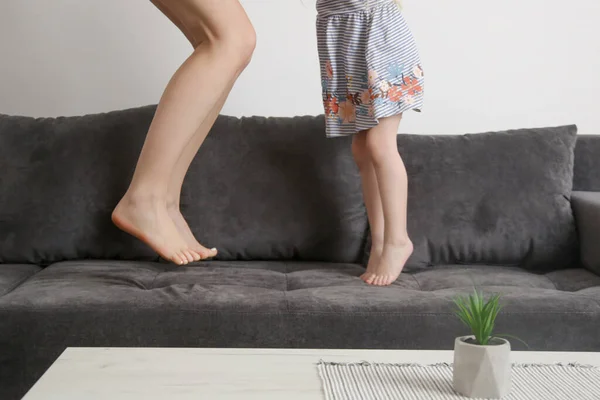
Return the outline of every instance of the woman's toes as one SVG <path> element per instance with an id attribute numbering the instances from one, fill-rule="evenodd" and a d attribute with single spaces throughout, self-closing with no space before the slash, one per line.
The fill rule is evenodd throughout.
<path id="1" fill-rule="evenodd" d="M 216 256 L 216 249 L 207 249 L 201 246 L 193 250 L 199 255 L 200 259 L 195 261 L 204 260 Z"/>
<path id="2" fill-rule="evenodd" d="M 189 262 L 194 262 L 199 260 L 200 257 L 198 253 L 193 250 L 189 249 L 187 252 L 191 257 L 191 261 Z"/>
<path id="3" fill-rule="evenodd" d="M 196 251 L 190 250 L 191 253 L 195 262 L 202 260 L 202 255 Z"/>
<path id="4" fill-rule="evenodd" d="M 188 262 L 194 262 L 195 260 L 195 256 L 193 251 L 189 250 L 185 250 L 185 252 L 184 252 L 187 258 Z"/>
<path id="5" fill-rule="evenodd" d="M 187 265 L 189 263 L 188 258 L 188 257 L 185 253 L 185 251 L 181 251 L 179 254 L 179 258 L 181 259 L 182 263 L 182 265 Z"/>
<path id="6" fill-rule="evenodd" d="M 170 260 L 177 265 L 183 265 L 183 261 L 182 260 L 178 254 L 174 254 L 174 255 L 170 257 Z"/>
<path id="7" fill-rule="evenodd" d="M 202 258 L 205 259 L 211 258 L 212 256 L 212 251 L 209 249 L 204 249 L 202 254 Z"/>

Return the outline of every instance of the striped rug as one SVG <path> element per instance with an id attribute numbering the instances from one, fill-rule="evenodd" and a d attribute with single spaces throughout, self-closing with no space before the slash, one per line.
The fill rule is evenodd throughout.
<path id="1" fill-rule="evenodd" d="M 325 362 L 321 361 L 317 366 L 322 380 L 326 400 L 389 400 L 393 399 L 412 400 L 457 400 L 466 398 L 454 392 L 452 386 L 452 365 L 448 364 L 425 365 L 403 364 L 354 363 L 349 364 Z M 512 376 L 512 392 L 503 400 L 589 400 L 600 399 L 600 368 L 572 364 L 540 365 L 520 365 L 514 364 Z"/>

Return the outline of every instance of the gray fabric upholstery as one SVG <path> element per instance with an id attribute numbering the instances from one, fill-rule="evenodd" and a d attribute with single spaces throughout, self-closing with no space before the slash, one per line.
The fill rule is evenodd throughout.
<path id="1" fill-rule="evenodd" d="M 504 306 L 497 329 L 524 339 L 533 350 L 600 350 L 600 277 L 597 268 L 580 269 L 578 242 L 570 203 L 572 179 L 580 190 L 597 190 L 600 137 L 579 139 L 573 179 L 574 126 L 466 136 L 398 136 L 399 145 L 410 176 L 409 229 L 417 247 L 408 272 L 389 288 L 369 287 L 359 280 L 368 228 L 357 171 L 350 153 L 350 138 L 325 140 L 323 117 L 275 118 L 242 118 L 220 117 L 189 171 L 182 193 L 182 210 L 199 240 L 220 249 L 220 260 L 179 268 L 160 262 L 150 249 L 112 226 L 109 213 L 126 189 L 155 107 L 142 108 L 74 118 L 38 119 L 0 115 L 0 377 L 0 400 L 18 400 L 67 346 L 266 347 L 450 349 L 454 337 L 467 333 L 453 313 L 452 297 L 474 289 L 502 293 Z M 594 215 L 593 204 L 573 195 L 576 213 Z M 584 245 L 592 235 L 580 229 Z"/>
<path id="2" fill-rule="evenodd" d="M 189 224 L 200 241 L 220 250 L 219 259 L 292 259 L 355 262 L 361 257 L 367 220 L 362 200 L 359 177 L 349 149 L 350 139 L 328 140 L 323 137 L 324 120 L 316 117 L 281 118 L 244 118 L 220 117 L 191 167 L 182 192 L 182 210 Z M 113 227 L 110 220 L 111 211 L 127 188 L 149 124 L 155 108 L 144 108 L 80 117 L 38 119 L 0 115 L 0 222 L 0 248 L 0 262 L 43 263 L 75 259 L 156 259 L 155 254 L 140 242 Z"/>
<path id="3" fill-rule="evenodd" d="M 22 265 L 0 264 L 0 297 L 10 292 L 36 273 L 42 269 L 40 267 L 33 265 Z"/>
<path id="4" fill-rule="evenodd" d="M 263 347 L 451 349 L 453 337 L 467 333 L 453 313 L 452 297 L 470 291 L 474 286 L 488 292 L 502 292 L 504 308 L 498 322 L 498 332 L 512 333 L 526 341 L 532 350 L 599 350 L 600 338 L 596 333 L 600 318 L 600 277 L 584 269 L 571 269 L 538 275 L 516 267 L 474 266 L 443 266 L 411 274 L 403 274 L 398 282 L 388 288 L 367 287 L 358 277 L 364 269 L 360 265 L 310 262 L 214 262 L 182 268 L 151 262 L 84 261 L 52 264 L 0 299 L 0 366 L 0 377 L 19 384 L 10 390 L 20 394 L 33 383 L 67 346 Z M 5 393 L 2 399 L 13 399 Z M 524 348 L 515 342 L 516 349 Z"/>
<path id="5" fill-rule="evenodd" d="M 415 245 L 415 251 L 408 263 L 409 268 L 458 263 L 467 264 L 517 265 L 532 270 L 547 271 L 569 267 L 577 263 L 577 236 L 569 198 L 572 190 L 573 166 L 573 152 L 577 128 L 573 125 L 555 128 L 533 129 L 459 136 L 400 135 L 398 141 L 409 176 L 409 212 L 408 217 L 409 233 Z"/>
<path id="6" fill-rule="evenodd" d="M 155 253 L 141 243 L 115 228 L 109 219 L 112 209 L 126 189 L 154 111 L 153 106 L 131 110 L 79 117 L 57 118 L 35 118 L 0 115 L 0 192 L 0 233 L 0 262 L 45 264 L 65 259 L 96 258 L 156 259 Z"/>
<path id="7" fill-rule="evenodd" d="M 577 137 L 577 143 L 575 149 L 575 156 L 574 173 L 573 190 L 580 191 L 600 191 L 600 135 L 582 135 Z"/>
<path id="8" fill-rule="evenodd" d="M 182 197 L 183 212 L 197 236 L 220 251 L 219 260 L 309 260 L 343 262 L 359 262 L 363 253 L 367 220 L 361 192 L 359 175 L 350 151 L 350 137 L 330 141 L 323 136 L 324 119 L 314 117 L 276 118 L 244 118 L 220 117 L 199 153 L 188 174 Z"/>
<path id="9" fill-rule="evenodd" d="M 581 259 L 585 267 L 600 275 L 600 192 L 573 192 L 572 197 L 572 201 L 577 223 L 581 247 Z"/>

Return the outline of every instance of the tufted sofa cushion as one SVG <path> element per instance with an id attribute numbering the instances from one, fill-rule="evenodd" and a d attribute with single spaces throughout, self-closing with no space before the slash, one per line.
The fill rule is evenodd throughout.
<path id="1" fill-rule="evenodd" d="M 464 265 L 444 266 L 419 272 L 402 274 L 399 280 L 388 288 L 369 287 L 357 277 L 365 270 L 360 265 L 295 262 L 213 262 L 181 268 L 162 263 L 114 261 L 80 261 L 54 264 L 37 273 L 0 299 L 0 311 L 26 314 L 31 311 L 53 313 L 71 312 L 129 314 L 140 312 L 158 317 L 174 313 L 197 313 L 197 318 L 204 314 L 227 314 L 270 315 L 281 323 L 286 322 L 286 314 L 297 315 L 329 315 L 333 318 L 347 318 L 357 315 L 450 315 L 452 297 L 476 287 L 485 291 L 502 293 L 505 306 L 505 322 L 510 322 L 510 315 L 557 313 L 595 313 L 600 311 L 600 277 L 584 269 L 572 269 L 536 274 L 517 267 L 473 266 Z M 229 344 L 240 340 L 237 336 L 226 337 L 223 326 L 196 325 L 197 337 Z M 293 344 L 300 338 L 283 336 L 278 332 L 261 329 L 262 342 Z M 356 332 L 346 334 L 347 340 L 356 344 L 377 345 L 375 338 L 358 334 L 364 327 L 356 326 Z M 161 318 L 137 322 L 157 324 Z M 171 340 L 168 330 L 163 327 L 159 330 Z M 308 324 L 305 329 L 321 329 Z M 177 324 L 185 327 L 188 322 L 181 321 Z"/>
<path id="2" fill-rule="evenodd" d="M 498 322 L 498 332 L 513 334 L 525 340 L 532 350 L 567 350 L 596 351 L 600 346 L 597 328 L 600 324 L 600 277 L 582 269 L 573 269 L 537 274 L 515 267 L 475 266 L 442 266 L 410 274 L 406 273 L 389 288 L 376 288 L 365 285 L 358 277 L 364 270 L 361 265 L 295 262 L 212 262 L 180 268 L 161 263 L 113 261 L 80 261 L 54 264 L 36 273 L 37 267 L 28 266 L 28 274 L 17 277 L 4 266 L 0 266 L 0 276 L 13 275 L 10 285 L 24 281 L 0 299 L 0 376 L 12 384 L 0 388 L 0 399 L 19 399 L 67 346 L 261 347 L 450 349 L 454 337 L 467 333 L 453 314 L 452 297 L 478 287 L 486 292 L 502 292 L 504 308 Z"/>

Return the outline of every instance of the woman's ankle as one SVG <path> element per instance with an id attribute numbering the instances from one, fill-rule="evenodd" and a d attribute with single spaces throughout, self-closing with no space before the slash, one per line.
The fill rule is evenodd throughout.
<path id="1" fill-rule="evenodd" d="M 168 204 L 165 196 L 158 193 L 152 191 L 132 190 L 128 190 L 121 200 L 123 204 L 134 207 L 153 206 L 160 206 L 167 207 Z"/>

